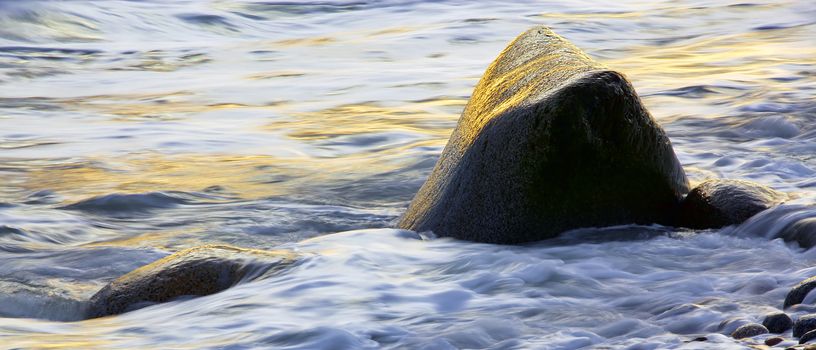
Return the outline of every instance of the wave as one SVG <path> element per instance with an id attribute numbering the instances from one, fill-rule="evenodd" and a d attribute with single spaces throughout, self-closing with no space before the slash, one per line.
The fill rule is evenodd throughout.
<path id="1" fill-rule="evenodd" d="M 89 213 L 102 214 L 111 214 L 146 213 L 154 210 L 175 208 L 182 205 L 203 204 L 223 198 L 203 194 L 179 191 L 160 191 L 158 192 L 152 192 L 136 194 L 125 194 L 117 193 L 99 196 L 87 199 L 68 205 L 60 207 L 60 209 L 69 210 L 75 210 Z"/>
<path id="2" fill-rule="evenodd" d="M 709 95 L 720 94 L 724 90 L 742 90 L 741 88 L 728 86 L 704 85 L 692 85 L 679 88 L 666 90 L 650 94 L 656 96 L 660 95 L 681 97 L 694 99 L 707 97 Z"/>
<path id="3" fill-rule="evenodd" d="M 18 58 L 29 58 L 34 59 L 39 58 L 43 59 L 56 60 L 64 59 L 67 57 L 58 57 L 53 55 L 43 56 L 45 54 L 59 54 L 69 56 L 83 56 L 100 54 L 103 51 L 92 49 L 72 49 L 68 48 L 46 47 L 16 46 L 4 46 L 0 48 L 0 55 L 6 55 Z"/>
<path id="4" fill-rule="evenodd" d="M 743 236 L 751 236 L 764 237 L 768 239 L 775 239 L 780 238 L 785 241 L 798 243 L 802 248 L 811 248 L 816 245 L 816 207 L 801 205 L 782 205 L 765 211 L 758 214 L 734 229 L 735 234 Z"/>

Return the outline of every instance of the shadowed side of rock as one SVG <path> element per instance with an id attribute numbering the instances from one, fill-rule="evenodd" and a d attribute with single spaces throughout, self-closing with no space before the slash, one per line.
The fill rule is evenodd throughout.
<path id="1" fill-rule="evenodd" d="M 86 318 L 94 318 L 123 313 L 154 304 L 170 301 L 181 296 L 204 296 L 222 291 L 242 281 L 251 279 L 280 270 L 292 264 L 295 260 L 295 255 L 288 251 L 266 251 L 246 249 L 222 245 L 211 245 L 187 249 L 168 256 L 131 272 L 111 282 L 90 298 Z"/>
<path id="2" fill-rule="evenodd" d="M 413 200 L 397 226 L 417 231 L 432 231 L 438 235 L 481 242 L 513 244 L 551 238 L 564 231 L 580 227 L 601 226 L 632 223 L 667 223 L 682 197 L 688 190 L 687 180 L 665 133 L 645 109 L 630 83 L 621 74 L 607 69 L 587 56 L 579 49 L 545 27 L 535 27 L 515 39 L 490 66 L 477 86 L 434 170 Z"/>

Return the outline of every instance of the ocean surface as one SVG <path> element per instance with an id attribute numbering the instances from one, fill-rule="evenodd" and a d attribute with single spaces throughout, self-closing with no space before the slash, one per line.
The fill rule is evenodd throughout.
<path id="1" fill-rule="evenodd" d="M 256 1 L 0 1 L 0 348 L 157 349 L 456 349 L 621 349 L 738 349 L 747 346 L 726 336 L 737 327 L 779 308 L 790 286 L 816 274 L 816 252 L 773 237 L 794 218 L 816 217 L 816 109 L 816 2 L 731 0 L 589 1 Z M 477 244 L 391 229 L 433 166 L 483 70 L 514 36 L 537 24 L 547 25 L 601 62 L 628 75 L 654 117 L 665 127 L 692 182 L 714 177 L 754 180 L 799 198 L 742 226 L 700 231 L 654 226 L 625 226 L 576 230 L 557 239 L 524 246 Z M 305 260 L 281 276 L 249 282 L 215 295 L 157 305 L 117 316 L 82 321 L 85 301 L 110 280 L 180 249 L 212 242 L 261 249 L 284 248 L 300 251 Z"/>

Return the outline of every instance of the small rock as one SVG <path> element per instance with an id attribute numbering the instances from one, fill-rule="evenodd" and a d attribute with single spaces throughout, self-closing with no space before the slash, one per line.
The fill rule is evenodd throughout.
<path id="1" fill-rule="evenodd" d="M 791 318 L 786 314 L 782 312 L 777 312 L 766 315 L 762 323 L 771 333 L 782 333 L 788 330 L 793 326 L 793 322 Z"/>
<path id="2" fill-rule="evenodd" d="M 816 339 L 816 330 L 811 330 L 813 331 L 810 331 L 801 336 L 799 340 L 799 344 L 804 344 L 811 340 Z"/>
<path id="3" fill-rule="evenodd" d="M 784 341 L 784 339 L 780 337 L 773 337 L 765 340 L 765 345 L 770 346 L 774 346 Z"/>
<path id="4" fill-rule="evenodd" d="M 295 262 L 296 255 L 289 251 L 265 251 L 241 248 L 223 245 L 209 245 L 183 250 L 135 270 L 111 282 L 90 298 L 86 315 L 88 319 L 119 314 L 154 304 L 166 302 L 184 296 L 202 296 L 217 293 L 243 281 L 279 271 Z"/>
<path id="5" fill-rule="evenodd" d="M 803 218 L 800 218 L 786 226 L 777 236 L 786 241 L 795 242 L 804 248 L 810 248 L 816 246 L 816 222 L 816 218 L 812 217 L 807 217 Z"/>
<path id="6" fill-rule="evenodd" d="M 717 228 L 729 225 L 740 224 L 756 214 L 784 202 L 788 198 L 785 194 L 759 184 L 741 180 L 711 179 L 703 182 L 691 190 L 681 204 L 678 222 L 679 226 L 697 229 Z"/>
<path id="7" fill-rule="evenodd" d="M 790 292 L 786 296 L 783 307 L 786 308 L 801 303 L 810 291 L 816 288 L 816 277 L 811 277 L 801 282 L 792 288 Z"/>
<path id="8" fill-rule="evenodd" d="M 733 338 L 738 339 L 753 337 L 759 335 L 768 333 L 768 329 L 764 326 L 759 324 L 754 323 L 750 323 L 739 327 L 731 335 Z"/>
<path id="9" fill-rule="evenodd" d="M 804 334 L 816 329 L 816 314 L 809 314 L 801 317 L 796 321 L 793 327 L 793 336 L 798 338 L 803 336 Z"/>
<path id="10" fill-rule="evenodd" d="M 724 335 L 728 335 L 734 332 L 738 328 L 743 325 L 747 324 L 752 323 L 751 321 L 740 317 L 733 317 L 721 321 L 716 331 Z"/>

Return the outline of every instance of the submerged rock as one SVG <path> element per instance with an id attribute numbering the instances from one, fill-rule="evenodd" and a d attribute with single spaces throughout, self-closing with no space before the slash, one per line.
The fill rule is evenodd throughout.
<path id="1" fill-rule="evenodd" d="M 764 342 L 765 345 L 770 346 L 774 346 L 784 341 L 784 338 L 778 337 L 773 337 L 766 339 Z"/>
<path id="2" fill-rule="evenodd" d="M 733 338 L 738 339 L 753 337 L 759 335 L 768 333 L 768 329 L 762 325 L 754 323 L 752 323 L 741 326 L 734 331 L 731 335 Z"/>
<path id="3" fill-rule="evenodd" d="M 816 329 L 816 314 L 810 314 L 799 317 L 801 318 L 797 319 L 793 327 L 793 336 L 798 338 L 803 336 L 804 334 Z"/>
<path id="4" fill-rule="evenodd" d="M 816 245 L 816 217 L 807 217 L 794 222 L 785 227 L 778 235 L 778 237 L 790 242 L 795 242 L 804 248 L 810 248 Z"/>
<path id="5" fill-rule="evenodd" d="M 777 334 L 785 332 L 793 326 L 793 322 L 791 318 L 786 314 L 782 312 L 777 312 L 766 315 L 762 323 L 771 333 L 777 333 Z"/>
<path id="6" fill-rule="evenodd" d="M 246 249 L 222 245 L 211 245 L 187 249 L 168 256 L 131 272 L 111 282 L 90 298 L 87 317 L 92 318 L 118 314 L 155 304 L 169 301 L 182 296 L 203 296 L 219 292 L 232 286 L 241 281 L 256 278 L 264 274 L 279 270 L 295 262 L 295 255 L 287 251 L 266 251 Z"/>
<path id="7" fill-rule="evenodd" d="M 803 281 L 798 284 L 791 289 L 787 295 L 784 301 L 783 308 L 788 308 L 788 307 L 802 303 L 805 298 L 816 286 L 816 275 Z"/>
<path id="8" fill-rule="evenodd" d="M 705 181 L 691 190 L 682 203 L 678 220 L 678 225 L 695 229 L 716 228 L 741 223 L 760 212 L 782 203 L 788 198 L 785 194 L 755 183 L 739 180 L 714 179 Z"/>
<path id="9" fill-rule="evenodd" d="M 788 242 L 795 242 L 804 248 L 811 248 L 816 246 L 816 207 L 809 205 L 798 205 L 784 204 L 765 211 L 751 218 L 737 228 L 735 231 L 741 235 L 749 235 L 763 237 L 770 239 L 781 238 Z"/>
<path id="10" fill-rule="evenodd" d="M 687 178 L 676 157 L 666 134 L 645 108 L 631 85 L 622 74 L 609 69 L 591 59 L 579 49 L 545 27 L 534 27 L 516 38 L 489 67 L 478 84 L 434 170 L 417 194 L 398 224 L 400 228 L 418 231 L 432 231 L 437 235 L 490 243 L 520 243 L 550 238 L 573 228 L 634 223 L 666 223 L 688 189 Z"/>

